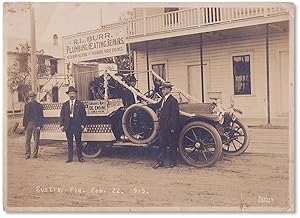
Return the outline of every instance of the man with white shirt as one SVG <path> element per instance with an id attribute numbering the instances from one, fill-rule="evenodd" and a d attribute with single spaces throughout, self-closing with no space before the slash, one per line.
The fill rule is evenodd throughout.
<path id="1" fill-rule="evenodd" d="M 68 156 L 66 162 L 67 163 L 69 163 L 73 161 L 73 136 L 75 136 L 77 154 L 79 162 L 85 162 L 82 156 L 82 143 L 81 138 L 83 129 L 85 128 L 86 120 L 86 113 L 84 104 L 76 98 L 76 96 L 77 90 L 72 86 L 71 85 L 66 93 L 69 95 L 69 100 L 63 103 L 60 114 L 60 125 L 61 131 L 65 131 L 68 142 Z"/>
<path id="2" fill-rule="evenodd" d="M 158 160 L 153 167 L 155 169 L 165 166 L 164 162 L 166 158 L 167 148 L 169 148 L 170 154 L 170 165 L 166 166 L 168 168 L 174 168 L 177 164 L 177 146 L 178 142 L 177 142 L 179 118 L 179 105 L 177 99 L 171 95 L 173 85 L 169 82 L 166 82 L 161 85 L 163 97 L 159 103 L 153 105 L 157 111 L 159 120 L 159 130 L 158 132 L 159 136 L 159 140 L 160 150 Z"/>

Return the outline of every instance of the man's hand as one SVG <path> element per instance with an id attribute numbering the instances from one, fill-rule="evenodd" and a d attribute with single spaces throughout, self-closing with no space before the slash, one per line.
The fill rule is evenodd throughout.
<path id="1" fill-rule="evenodd" d="M 60 126 L 61 131 L 64 132 L 65 131 L 64 126 Z"/>
<path id="2" fill-rule="evenodd" d="M 171 129 L 171 133 L 175 133 L 175 130 Z"/>

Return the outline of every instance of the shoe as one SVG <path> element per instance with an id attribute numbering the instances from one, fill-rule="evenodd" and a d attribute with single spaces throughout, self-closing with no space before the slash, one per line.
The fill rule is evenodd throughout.
<path id="1" fill-rule="evenodd" d="M 25 159 L 29 159 L 30 157 L 31 156 L 26 156 Z"/>
<path id="2" fill-rule="evenodd" d="M 86 162 L 85 161 L 83 158 L 79 158 L 79 160 L 78 161 L 82 163 Z"/>
<path id="3" fill-rule="evenodd" d="M 64 162 L 67 163 L 69 163 L 73 161 L 72 159 L 68 159 Z"/>
<path id="4" fill-rule="evenodd" d="M 31 158 L 38 158 L 36 155 Z"/>
<path id="5" fill-rule="evenodd" d="M 156 169 L 160 167 L 164 167 L 164 163 L 158 162 L 156 164 L 151 167 L 154 169 Z"/>
<path id="6" fill-rule="evenodd" d="M 166 166 L 166 168 L 174 168 L 177 164 L 176 163 L 172 163 L 172 164 Z"/>

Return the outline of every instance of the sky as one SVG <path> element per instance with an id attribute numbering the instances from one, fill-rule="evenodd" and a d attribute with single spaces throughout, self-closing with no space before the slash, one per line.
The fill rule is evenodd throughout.
<path id="1" fill-rule="evenodd" d="M 120 16 L 124 16 L 131 8 L 128 4 L 114 3 L 38 3 L 34 3 L 37 49 L 43 49 L 47 50 L 47 44 L 52 44 L 53 40 L 52 41 L 53 34 L 57 34 L 59 39 L 59 45 L 61 45 L 62 36 L 98 29 L 101 24 L 101 12 L 102 14 L 102 24 L 117 23 Z M 26 41 L 30 42 L 30 13 L 28 9 L 29 5 L 22 3 L 9 3 L 4 5 L 4 40 L 8 50 L 14 49 L 19 41 Z"/>

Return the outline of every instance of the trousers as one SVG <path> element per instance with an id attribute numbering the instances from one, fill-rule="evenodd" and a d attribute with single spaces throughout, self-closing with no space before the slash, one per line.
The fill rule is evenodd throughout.
<path id="1" fill-rule="evenodd" d="M 40 131 L 38 131 L 36 130 L 37 126 L 35 125 L 33 121 L 31 121 L 26 125 L 25 134 L 25 155 L 26 157 L 30 157 L 31 153 L 31 144 L 32 134 L 34 139 L 33 148 L 33 156 L 37 156 L 38 155 L 39 147 Z"/>
<path id="2" fill-rule="evenodd" d="M 71 160 L 73 159 L 73 136 L 75 136 L 76 147 L 76 151 L 78 158 L 78 159 L 82 158 L 82 142 L 81 138 L 82 134 L 82 130 L 80 126 L 74 125 L 74 124 L 71 118 L 69 127 L 66 131 L 66 135 L 68 143 L 68 159 Z"/>

